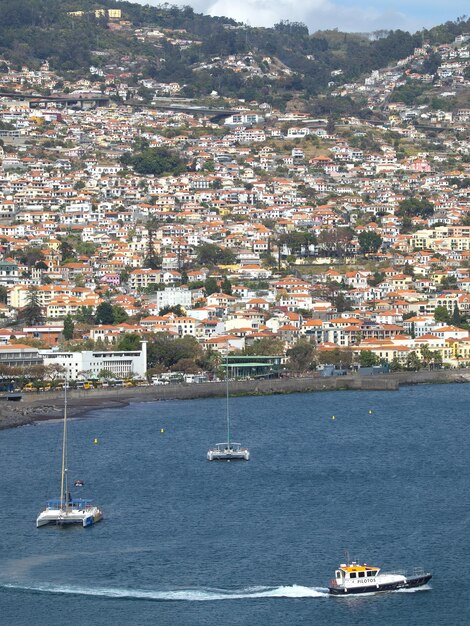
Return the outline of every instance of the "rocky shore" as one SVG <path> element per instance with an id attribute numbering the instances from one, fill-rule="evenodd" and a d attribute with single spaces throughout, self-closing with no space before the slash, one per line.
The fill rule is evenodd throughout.
<path id="1" fill-rule="evenodd" d="M 338 377 L 322 378 L 318 376 L 269 380 L 234 381 L 230 385 L 231 396 L 250 395 L 265 395 L 339 390 L 397 390 L 401 385 L 459 383 L 470 382 L 470 369 L 409 372 L 398 372 L 385 375 L 361 376 L 357 374 Z M 117 389 L 113 388 L 90 390 L 70 390 L 68 397 L 68 416 L 73 417 L 81 417 L 94 410 L 104 408 L 121 408 L 133 402 L 144 402 L 219 397 L 225 395 L 225 383 L 208 383 L 187 385 L 181 384 L 126 388 Z M 46 392 L 44 393 L 24 393 L 21 402 L 0 401 L 0 429 L 17 427 L 48 419 L 61 419 L 63 412 L 63 394 L 59 392 Z"/>

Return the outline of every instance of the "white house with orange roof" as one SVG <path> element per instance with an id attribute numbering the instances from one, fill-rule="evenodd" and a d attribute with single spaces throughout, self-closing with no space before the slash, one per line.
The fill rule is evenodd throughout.
<path id="1" fill-rule="evenodd" d="M 196 318 L 190 317 L 184 316 L 186 317 L 174 317 L 169 319 L 168 324 L 169 329 L 174 332 L 180 337 L 189 335 L 195 337 L 197 333 L 196 330 L 200 323 Z"/>
<path id="2" fill-rule="evenodd" d="M 465 339 L 469 337 L 469 331 L 452 325 L 443 325 L 435 328 L 434 327 L 433 334 L 440 338 L 446 339 Z"/>
<path id="3" fill-rule="evenodd" d="M 200 341 L 206 349 L 210 349 L 218 352 L 222 354 L 227 354 L 234 351 L 244 350 L 245 344 L 245 338 L 233 335 L 221 335 L 223 336 L 211 337 Z"/>
<path id="4" fill-rule="evenodd" d="M 252 298 L 247 301 L 246 301 L 245 305 L 247 309 L 259 309 L 263 310 L 268 311 L 272 303 L 270 303 L 267 299 L 257 297 L 259 298 Z"/>

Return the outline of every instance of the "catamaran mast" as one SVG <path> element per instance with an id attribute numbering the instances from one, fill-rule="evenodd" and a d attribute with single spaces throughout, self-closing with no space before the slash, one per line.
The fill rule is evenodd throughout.
<path id="1" fill-rule="evenodd" d="M 67 478 L 67 405 L 67 394 L 68 378 L 66 372 L 65 376 L 64 387 L 64 409 L 63 432 L 62 457 L 61 476 L 61 483 L 60 506 L 61 510 L 63 509 L 65 503 L 65 509 L 67 506 L 68 483 Z"/>
<path id="2" fill-rule="evenodd" d="M 229 448 L 230 446 L 230 428 L 229 405 L 229 383 L 228 360 L 228 353 L 227 351 L 226 358 L 226 410 L 227 432 L 227 442 Z"/>

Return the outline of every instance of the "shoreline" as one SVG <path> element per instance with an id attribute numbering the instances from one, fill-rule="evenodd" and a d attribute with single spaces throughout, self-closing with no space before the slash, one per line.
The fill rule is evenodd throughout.
<path id="1" fill-rule="evenodd" d="M 323 378 L 318 376 L 265 380 L 233 381 L 230 386 L 231 397 L 301 393 L 312 393 L 324 391 L 354 390 L 373 391 L 396 391 L 403 385 L 465 383 L 470 381 L 470 368 L 457 370 L 443 370 L 408 372 L 398 372 L 382 375 L 361 376 L 357 373 L 353 375 Z M 212 382 L 197 384 L 182 384 L 111 389 L 83 390 L 71 390 L 68 395 L 68 417 L 83 417 L 95 410 L 109 408 L 122 408 L 133 402 L 147 402 L 169 400 L 188 400 L 200 398 L 221 397 L 225 395 L 225 382 Z M 62 418 L 63 410 L 63 392 L 52 392 L 24 394 L 20 402 L 0 402 L 0 430 L 18 427 L 42 421 Z"/>

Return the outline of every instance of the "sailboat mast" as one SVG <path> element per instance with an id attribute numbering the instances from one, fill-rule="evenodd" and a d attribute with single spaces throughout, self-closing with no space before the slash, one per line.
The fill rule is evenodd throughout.
<path id="1" fill-rule="evenodd" d="M 227 351 L 226 358 L 226 410 L 227 432 L 227 439 L 228 447 L 230 447 L 230 427 L 229 404 L 229 381 L 228 358 L 228 353 Z"/>
<path id="2" fill-rule="evenodd" d="M 62 454 L 61 479 L 60 509 L 64 509 L 64 504 L 67 505 L 67 494 L 68 488 L 66 472 L 67 473 L 66 463 L 67 459 L 67 391 L 68 379 L 67 372 L 65 376 L 64 389 L 64 408 L 63 431 Z"/>

